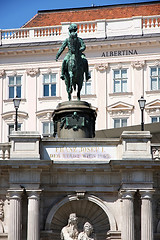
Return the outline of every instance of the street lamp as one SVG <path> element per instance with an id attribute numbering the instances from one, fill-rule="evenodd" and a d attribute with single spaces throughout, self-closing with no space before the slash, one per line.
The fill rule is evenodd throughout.
<path id="1" fill-rule="evenodd" d="M 14 105 L 16 111 L 16 115 L 15 126 L 15 131 L 19 130 L 18 129 L 18 119 L 17 121 L 18 117 L 18 110 L 20 103 L 21 99 L 16 96 L 17 97 L 13 99 Z"/>
<path id="2" fill-rule="evenodd" d="M 140 97 L 142 98 L 138 100 L 141 111 L 141 131 L 144 131 L 144 123 L 143 114 L 145 106 L 146 101 L 143 97 L 143 96 Z"/>

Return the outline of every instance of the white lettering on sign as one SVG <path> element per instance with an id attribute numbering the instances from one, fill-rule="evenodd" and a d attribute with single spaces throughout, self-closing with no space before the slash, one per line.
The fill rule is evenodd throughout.
<path id="1" fill-rule="evenodd" d="M 49 159 L 54 161 L 55 160 L 60 160 L 58 161 L 65 160 L 104 160 L 108 161 L 112 159 L 116 159 L 116 146 L 101 146 L 97 147 L 93 146 L 89 147 L 81 146 L 83 147 L 64 147 L 60 146 L 56 147 L 50 146 L 44 146 L 44 159 L 49 160 Z"/>

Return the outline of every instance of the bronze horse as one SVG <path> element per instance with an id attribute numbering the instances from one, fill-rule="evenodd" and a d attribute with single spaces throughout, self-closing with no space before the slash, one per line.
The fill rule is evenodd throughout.
<path id="1" fill-rule="evenodd" d="M 82 59 L 79 55 L 78 57 L 77 54 L 73 54 L 69 57 L 68 62 L 68 66 L 67 71 L 63 74 L 65 74 L 65 82 L 68 94 L 68 98 L 70 102 L 71 98 L 71 95 L 73 91 L 73 88 L 76 92 L 76 84 L 77 86 L 77 97 L 79 101 L 80 99 L 80 92 L 82 88 L 84 79 L 84 69 Z"/>

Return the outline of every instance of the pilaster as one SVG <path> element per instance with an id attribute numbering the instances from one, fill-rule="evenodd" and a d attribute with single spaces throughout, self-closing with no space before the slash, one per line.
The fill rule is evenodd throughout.
<path id="1" fill-rule="evenodd" d="M 39 196 L 41 192 L 41 190 L 27 190 L 28 200 L 28 223 L 27 236 L 27 240 L 38 240 L 40 239 L 39 228 Z"/>
<path id="2" fill-rule="evenodd" d="M 134 240 L 134 214 L 133 199 L 135 192 L 134 190 L 122 190 L 121 193 L 123 201 L 122 206 L 122 240 Z"/>
<path id="3" fill-rule="evenodd" d="M 153 224 L 152 207 L 152 195 L 154 192 L 154 190 L 140 190 L 141 198 L 142 202 L 141 207 L 141 240 L 153 240 Z"/>
<path id="4" fill-rule="evenodd" d="M 22 190 L 9 190 L 10 199 L 10 203 L 9 220 L 9 227 L 8 236 L 8 240 L 21 240 L 21 198 Z"/>

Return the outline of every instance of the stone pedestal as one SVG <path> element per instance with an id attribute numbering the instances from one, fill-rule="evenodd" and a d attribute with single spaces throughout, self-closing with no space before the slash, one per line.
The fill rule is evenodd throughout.
<path id="1" fill-rule="evenodd" d="M 94 108 L 88 103 L 84 101 L 69 101 L 65 102 L 59 103 L 56 109 L 53 113 L 54 130 L 54 134 L 58 136 L 60 138 L 93 138 L 95 135 L 95 128 L 96 112 Z"/>
<path id="2" fill-rule="evenodd" d="M 121 138 L 123 142 L 123 150 L 122 159 L 125 160 L 151 160 L 152 158 L 151 151 L 151 147 L 150 143 L 151 139 L 151 135 L 149 131 L 124 131 L 121 136 Z"/>
<path id="3" fill-rule="evenodd" d="M 40 136 L 38 132 L 19 131 L 15 131 L 10 135 L 11 147 L 10 158 L 13 160 L 19 160 L 23 158 L 25 160 L 39 160 L 40 158 L 39 150 L 39 146 Z"/>

